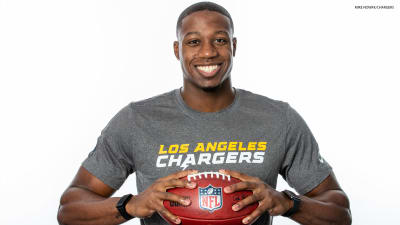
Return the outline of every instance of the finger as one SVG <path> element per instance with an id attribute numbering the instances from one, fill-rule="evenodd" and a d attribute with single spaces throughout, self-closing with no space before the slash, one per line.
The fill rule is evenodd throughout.
<path id="1" fill-rule="evenodd" d="M 227 186 L 224 188 L 224 192 L 227 193 L 232 193 L 237 191 L 248 190 L 253 190 L 257 188 L 257 184 L 253 182 L 245 181 L 243 181 L 241 182 Z"/>
<path id="2" fill-rule="evenodd" d="M 169 179 L 162 183 L 164 187 L 164 189 L 169 189 L 177 187 L 184 187 L 192 189 L 196 187 L 196 183 L 194 182 L 189 182 L 188 180 L 184 179 Z"/>
<path id="3" fill-rule="evenodd" d="M 260 208 L 262 207 L 259 207 L 257 208 L 249 215 L 242 220 L 242 223 L 245 224 L 249 224 L 251 223 L 259 217 L 261 216 L 264 211 L 264 210 Z"/>
<path id="4" fill-rule="evenodd" d="M 179 171 L 171 174 L 167 176 L 160 179 L 161 180 L 177 179 L 183 177 L 193 174 L 198 173 L 198 170 L 182 170 L 184 171 Z"/>
<path id="5" fill-rule="evenodd" d="M 157 212 L 163 216 L 165 218 L 166 218 L 171 221 L 175 223 L 176 224 L 180 224 L 181 222 L 181 220 L 176 216 L 167 210 L 164 206 L 160 206 L 160 208 L 158 208 Z"/>
<path id="6" fill-rule="evenodd" d="M 219 172 L 224 174 L 229 175 L 233 177 L 237 178 L 243 181 L 252 180 L 254 180 L 254 177 L 249 176 L 243 173 L 238 172 L 238 171 L 224 169 L 220 169 L 222 170 L 219 170 Z"/>
<path id="7" fill-rule="evenodd" d="M 176 202 L 186 206 L 190 205 L 191 203 L 190 199 L 189 199 L 186 197 L 178 195 L 168 192 L 158 192 L 157 197 L 162 200 L 166 200 Z"/>
<path id="8" fill-rule="evenodd" d="M 240 201 L 232 206 L 232 210 L 234 211 L 238 211 L 245 207 L 254 203 L 259 203 L 257 202 L 261 200 L 261 198 L 260 198 L 255 195 L 251 195 L 247 197 L 241 201 Z"/>

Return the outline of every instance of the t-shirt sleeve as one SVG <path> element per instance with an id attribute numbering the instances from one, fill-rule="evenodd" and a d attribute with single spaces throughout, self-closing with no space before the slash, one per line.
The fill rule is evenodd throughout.
<path id="1" fill-rule="evenodd" d="M 310 129 L 302 118 L 293 108 L 288 105 L 286 116 L 287 118 L 286 134 L 285 149 L 286 151 L 284 159 L 280 169 L 280 173 L 290 186 L 295 189 L 298 193 L 302 195 L 312 190 L 328 177 L 332 170 L 331 166 L 320 156 L 318 145 Z"/>
<path id="2" fill-rule="evenodd" d="M 131 118 L 129 106 L 127 106 L 120 111 L 114 116 L 103 130 L 97 140 L 95 148 L 91 151 L 86 159 L 82 162 L 82 166 L 86 169 L 93 175 L 115 190 L 118 190 L 122 185 L 130 174 L 132 174 L 135 170 L 133 163 L 132 153 L 132 147 L 130 138 L 131 134 L 130 120 Z"/>

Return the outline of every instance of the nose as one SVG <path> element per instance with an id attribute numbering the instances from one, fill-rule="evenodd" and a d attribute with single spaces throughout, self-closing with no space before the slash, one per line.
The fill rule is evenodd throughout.
<path id="1" fill-rule="evenodd" d="M 209 42 L 203 42 L 200 49 L 199 50 L 198 56 L 204 58 L 212 58 L 217 56 L 218 54 L 218 52 L 213 44 Z"/>

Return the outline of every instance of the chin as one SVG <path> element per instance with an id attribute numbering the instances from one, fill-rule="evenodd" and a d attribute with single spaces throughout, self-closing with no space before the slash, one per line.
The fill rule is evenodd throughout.
<path id="1" fill-rule="evenodd" d="M 208 92 L 213 92 L 219 89 L 222 85 L 216 85 L 218 86 L 203 87 L 202 88 L 203 91 Z"/>
<path id="2" fill-rule="evenodd" d="M 203 91 L 208 92 L 212 92 L 217 91 L 222 88 L 227 81 L 230 76 L 225 76 L 217 75 L 211 80 L 204 80 L 199 76 L 185 76 L 184 78 L 185 82 L 192 84 L 190 85 L 192 86 L 202 90 Z"/>
<path id="3" fill-rule="evenodd" d="M 219 90 L 221 88 L 222 88 L 224 82 L 208 82 L 204 83 L 200 82 L 196 84 L 196 86 L 206 92 L 213 92 Z"/>
<path id="4" fill-rule="evenodd" d="M 223 88 L 229 81 L 230 76 L 225 76 L 221 78 L 223 79 L 222 80 L 206 84 L 201 85 L 201 83 L 199 87 L 204 91 L 207 92 L 219 91 L 218 90 Z"/>

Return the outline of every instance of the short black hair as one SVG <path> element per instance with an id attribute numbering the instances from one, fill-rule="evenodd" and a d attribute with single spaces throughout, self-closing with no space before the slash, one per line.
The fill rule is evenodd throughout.
<path id="1" fill-rule="evenodd" d="M 217 12 L 229 18 L 230 24 L 232 31 L 233 32 L 234 32 L 234 28 L 233 21 L 230 14 L 229 13 L 225 8 L 215 3 L 206 1 L 204 2 L 200 2 L 193 4 L 185 9 L 180 15 L 178 18 L 176 29 L 176 34 L 178 37 L 178 32 L 182 25 L 182 20 L 187 16 L 195 12 L 205 10 Z"/>

